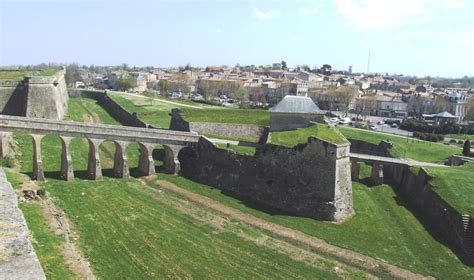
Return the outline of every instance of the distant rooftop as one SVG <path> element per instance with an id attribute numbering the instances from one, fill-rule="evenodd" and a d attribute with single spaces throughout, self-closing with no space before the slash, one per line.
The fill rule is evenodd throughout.
<path id="1" fill-rule="evenodd" d="M 323 113 L 318 106 L 314 103 L 312 99 L 308 97 L 287 95 L 276 105 L 268 110 L 271 112 L 292 113 L 313 113 L 321 114 Z"/>

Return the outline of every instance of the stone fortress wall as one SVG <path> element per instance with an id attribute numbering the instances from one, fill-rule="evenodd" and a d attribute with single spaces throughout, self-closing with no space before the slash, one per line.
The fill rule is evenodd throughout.
<path id="1" fill-rule="evenodd" d="M 350 173 L 349 144 L 338 145 L 332 144 L 314 137 L 310 137 L 307 143 L 291 148 L 268 144 L 253 156 L 240 154 L 215 147 L 210 141 L 202 137 L 194 148 L 186 148 L 181 151 L 178 157 L 181 164 L 181 174 L 195 181 L 212 186 L 242 197 L 247 200 L 260 203 L 275 208 L 284 212 L 323 220 L 336 221 L 341 221 L 353 215 L 352 189 Z"/>
<path id="2" fill-rule="evenodd" d="M 52 76 L 42 76 L 26 77 L 22 80 L 0 80 L 0 110 L 1 114 L 20 116 L 43 118 L 54 119 L 59 120 L 63 118 L 67 110 L 68 94 L 65 79 L 65 70 L 60 70 Z"/>

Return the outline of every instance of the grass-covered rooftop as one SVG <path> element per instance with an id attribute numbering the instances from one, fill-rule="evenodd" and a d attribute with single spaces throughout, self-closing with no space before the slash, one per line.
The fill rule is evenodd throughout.
<path id="1" fill-rule="evenodd" d="M 29 76 L 51 76 L 57 73 L 59 71 L 56 69 L 49 69 L 45 70 L 29 70 L 31 71 L 23 70 L 14 71 L 16 70 L 0 70 L 0 79 L 15 80 L 22 80 L 24 77 Z"/>
<path id="2" fill-rule="evenodd" d="M 322 124 L 316 124 L 309 127 L 289 131 L 271 132 L 271 143 L 275 144 L 289 147 L 293 147 L 298 144 L 305 143 L 307 142 L 308 137 L 313 136 L 329 142 L 335 144 L 343 144 L 348 142 L 346 138 L 341 134 L 337 128 L 332 128 Z"/>

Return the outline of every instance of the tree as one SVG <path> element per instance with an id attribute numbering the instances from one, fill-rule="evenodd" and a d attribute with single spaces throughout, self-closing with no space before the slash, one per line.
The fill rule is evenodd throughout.
<path id="1" fill-rule="evenodd" d="M 236 95 L 237 95 L 237 99 L 239 102 L 239 108 L 248 108 L 249 106 L 249 94 L 247 90 L 245 88 L 241 87 L 240 87 L 237 92 Z"/>
<path id="2" fill-rule="evenodd" d="M 426 92 L 426 88 L 424 86 L 420 85 L 418 86 L 417 86 L 415 90 L 417 91 L 415 92 L 421 92 L 425 93 Z"/>
<path id="3" fill-rule="evenodd" d="M 65 77 L 66 83 L 69 87 L 77 81 L 81 80 L 81 76 L 79 70 L 80 68 L 78 64 L 74 63 L 66 66 L 66 72 Z"/>
<path id="4" fill-rule="evenodd" d="M 118 79 L 117 84 L 117 88 L 121 91 L 127 91 L 132 88 L 135 87 L 135 81 L 130 77 L 126 77 Z"/>
<path id="5" fill-rule="evenodd" d="M 355 89 L 350 87 L 343 86 L 336 89 L 330 89 L 329 95 L 330 97 L 330 109 L 332 110 L 336 109 L 338 111 L 343 111 L 347 114 L 349 108 L 355 97 Z"/>
<path id="6" fill-rule="evenodd" d="M 161 95 L 163 95 L 167 93 L 168 91 L 168 81 L 166 80 L 160 80 L 158 83 L 158 87 Z"/>
<path id="7" fill-rule="evenodd" d="M 474 121 L 474 97 L 471 97 L 468 101 L 466 107 L 466 114 L 464 119 L 467 121 Z"/>
<path id="8" fill-rule="evenodd" d="M 281 63 L 281 67 L 284 71 L 285 70 L 287 69 L 287 65 L 286 61 L 282 60 Z"/>
<path id="9" fill-rule="evenodd" d="M 331 65 L 327 64 L 324 64 L 321 68 L 322 73 L 328 75 L 326 74 L 330 74 L 332 69 Z"/>
<path id="10" fill-rule="evenodd" d="M 466 156 L 470 156 L 470 152 L 471 146 L 470 140 L 465 140 L 463 147 L 463 155 Z"/>
<path id="11" fill-rule="evenodd" d="M 434 113 L 438 113 L 443 112 L 448 110 L 449 106 L 450 106 L 448 101 L 444 98 L 439 96 L 435 99 L 432 111 Z"/>

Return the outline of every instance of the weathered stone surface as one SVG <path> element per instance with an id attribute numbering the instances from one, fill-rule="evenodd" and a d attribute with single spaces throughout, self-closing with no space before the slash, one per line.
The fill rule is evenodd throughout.
<path id="1" fill-rule="evenodd" d="M 392 146 L 392 144 L 391 143 L 386 141 L 382 141 L 377 145 L 363 141 L 352 139 L 348 139 L 351 143 L 351 152 L 356 153 L 375 155 L 378 156 L 391 157 L 391 156 L 389 151 Z"/>
<path id="2" fill-rule="evenodd" d="M 308 143 L 299 145 L 293 149 L 274 145 L 266 145 L 261 152 L 254 156 L 242 155 L 217 148 L 203 137 L 199 142 L 196 149 L 184 148 L 179 155 L 182 174 L 192 179 L 224 190 L 290 213 L 324 220 L 339 221 L 344 219 L 353 214 L 351 179 L 350 179 L 349 144 L 337 146 L 318 139 L 311 137 Z"/>
<path id="3" fill-rule="evenodd" d="M 152 154 L 155 146 L 154 144 L 144 143 L 139 143 L 140 150 L 139 165 L 138 169 L 139 169 L 142 174 L 146 176 L 150 175 L 155 174 L 155 169 L 154 160 Z"/>
<path id="4" fill-rule="evenodd" d="M 4 80 L 0 80 L 0 108 L 1 114 L 56 119 L 62 119 L 67 110 L 68 95 L 64 76 L 66 71 L 61 70 L 52 76 L 25 77 L 22 81 Z"/>
<path id="5" fill-rule="evenodd" d="M 100 139 L 96 139 L 88 138 L 89 147 L 88 162 L 88 170 L 87 175 L 89 179 L 96 180 L 102 179 L 102 172 L 100 160 L 99 150 L 100 144 L 104 141 Z"/>
<path id="6" fill-rule="evenodd" d="M 62 145 L 61 162 L 61 176 L 64 180 L 68 181 L 74 179 L 74 174 L 70 149 L 70 142 L 72 138 L 68 137 L 60 136 L 61 141 Z"/>
<path id="7" fill-rule="evenodd" d="M 380 164 L 373 164 L 372 166 L 371 175 L 371 179 L 374 185 L 382 185 L 384 182 L 384 165 Z"/>
<path id="8" fill-rule="evenodd" d="M 33 179 L 40 181 L 44 181 L 45 180 L 43 168 L 42 164 L 41 147 L 41 141 L 44 136 L 44 135 L 35 134 L 31 134 L 33 145 Z"/>
<path id="9" fill-rule="evenodd" d="M 129 175 L 129 171 L 128 160 L 125 152 L 128 144 L 127 142 L 121 141 L 115 141 L 115 149 L 114 164 L 113 168 L 115 176 L 121 178 L 128 178 L 130 174 Z"/>
<path id="10" fill-rule="evenodd" d="M 278 131 L 295 130 L 293 129 L 308 127 L 312 125 L 312 122 L 324 123 L 324 114 L 297 114 L 293 113 L 273 112 L 270 117 L 270 131 Z"/>
<path id="11" fill-rule="evenodd" d="M 0 279 L 46 279 L 45 275 L 43 271 L 29 239 L 28 229 L 23 215 L 17 204 L 17 196 L 13 190 L 11 185 L 6 179 L 4 171 L 0 167 L 0 259 Z"/>

